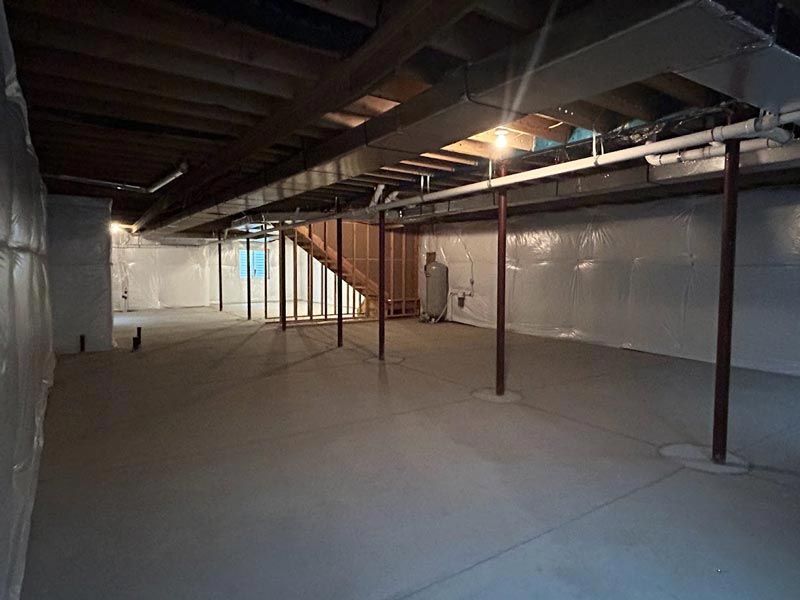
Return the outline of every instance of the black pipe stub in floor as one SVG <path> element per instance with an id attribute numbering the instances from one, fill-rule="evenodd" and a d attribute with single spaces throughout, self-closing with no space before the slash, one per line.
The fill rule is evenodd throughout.
<path id="1" fill-rule="evenodd" d="M 398 364 L 404 361 L 404 357 L 390 355 L 381 360 L 376 356 L 365 359 L 365 362 L 369 364 Z"/>
<path id="2" fill-rule="evenodd" d="M 518 392 L 507 389 L 503 395 L 497 395 L 495 388 L 481 388 L 472 391 L 471 395 L 475 398 L 486 401 L 496 403 L 513 403 L 521 401 L 522 395 Z"/>
<path id="3" fill-rule="evenodd" d="M 704 472 L 715 474 L 737 475 L 747 473 L 749 469 L 748 463 L 742 458 L 728 452 L 725 464 L 717 463 L 713 461 L 710 447 L 690 444 L 672 444 L 659 447 L 659 454 L 688 468 Z"/>

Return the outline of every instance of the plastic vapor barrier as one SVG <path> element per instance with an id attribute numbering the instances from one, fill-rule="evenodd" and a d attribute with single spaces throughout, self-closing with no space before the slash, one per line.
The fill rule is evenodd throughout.
<path id="1" fill-rule="evenodd" d="M 51 346 L 51 327 L 45 249 L 45 190 L 38 171 L 38 162 L 28 136 L 26 106 L 17 82 L 13 55 L 9 39 L 2 0 L 0 0 L 0 78 L 4 83 L 0 104 L 0 599 L 19 599 L 42 440 L 42 422 L 54 364 Z"/>
<path id="2" fill-rule="evenodd" d="M 607 206 L 564 212 L 537 213 L 508 219 L 507 319 L 510 330 L 536 335 L 577 339 L 596 343 L 713 362 L 715 353 L 720 241 L 721 200 L 720 196 L 681 198 L 643 204 Z M 740 193 L 732 363 L 739 366 L 800 375 L 800 321 L 795 310 L 800 293 L 800 188 L 747 191 Z M 428 225 L 419 256 L 432 251 L 450 268 L 450 299 L 447 319 L 488 328 L 495 325 L 496 222 Z M 455 299 L 461 291 L 467 296 L 461 309 Z"/>
<path id="3" fill-rule="evenodd" d="M 240 276 L 240 253 L 245 252 L 246 245 L 243 241 L 222 243 L 223 300 L 224 304 L 246 304 L 246 278 Z M 276 239 L 267 243 L 266 268 L 268 301 L 276 304 L 279 300 L 279 243 Z M 304 249 L 297 246 L 297 292 L 298 300 L 304 302 L 308 301 L 308 265 L 309 255 Z M 212 304 L 216 304 L 219 298 L 218 283 L 218 267 L 217 244 L 207 246 L 210 275 L 210 298 Z M 294 247 L 291 241 L 287 239 L 285 257 L 287 300 L 293 300 L 294 290 L 294 263 L 293 255 Z M 322 288 L 322 263 L 314 258 L 312 262 L 313 292 L 313 300 L 316 305 L 320 305 L 323 299 Z M 264 280 L 260 277 L 252 278 L 251 287 L 252 303 L 264 302 Z M 335 304 L 333 293 L 336 283 L 336 277 L 333 271 L 325 268 L 328 281 L 328 299 L 329 311 L 333 312 Z M 262 252 L 264 248 L 263 240 L 251 240 L 251 252 Z M 351 287 L 345 283 L 343 288 L 347 294 L 351 294 Z"/>
<path id="4" fill-rule="evenodd" d="M 50 195 L 47 204 L 47 231 L 50 295 L 53 317 L 53 343 L 56 353 L 75 353 L 80 351 L 80 335 L 85 336 L 86 351 L 111 350 L 113 343 L 113 322 L 111 306 L 110 243 L 109 227 L 112 202 L 107 199 Z"/>
<path id="5" fill-rule="evenodd" d="M 209 305 L 209 284 L 208 247 L 199 242 L 195 244 L 189 240 L 181 245 L 164 244 L 146 239 L 120 230 L 112 234 L 112 297 L 113 309 L 118 311 L 205 306 Z"/>
<path id="6" fill-rule="evenodd" d="M 217 244 L 207 244 L 204 240 L 154 241 L 119 230 L 112 233 L 111 262 L 111 294 L 113 311 L 128 311 L 217 305 L 219 298 L 218 259 Z M 242 262 L 247 248 L 243 241 L 227 241 L 222 243 L 222 266 L 223 300 L 225 305 L 245 305 L 247 296 L 246 272 L 242 274 Z M 279 287 L 278 240 L 267 243 L 266 262 L 263 272 L 256 269 L 256 253 L 264 253 L 264 241 L 256 239 L 250 243 L 252 276 L 251 285 L 251 302 L 264 303 L 264 276 L 267 276 L 267 293 L 270 304 L 279 301 Z M 308 254 L 304 249 L 297 247 L 297 281 L 298 301 L 308 302 Z M 322 262 L 312 260 L 313 300 L 318 308 L 322 302 Z M 287 300 L 293 300 L 294 286 L 293 244 L 287 241 L 286 257 Z M 328 307 L 331 314 L 335 307 L 334 291 L 337 278 L 332 270 L 325 269 L 328 282 Z M 346 307 L 351 303 L 352 288 L 345 283 Z M 359 304 L 362 299 L 360 294 L 356 294 Z"/>

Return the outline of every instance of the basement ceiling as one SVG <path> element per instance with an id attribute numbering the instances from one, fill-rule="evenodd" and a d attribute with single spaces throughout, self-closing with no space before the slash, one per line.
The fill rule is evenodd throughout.
<path id="1" fill-rule="evenodd" d="M 755 112 L 747 102 L 677 74 L 660 71 L 572 101 L 535 109 L 506 107 L 504 120 L 491 113 L 468 124 L 446 121 L 441 92 L 496 58 L 540 37 L 547 44 L 531 46 L 531 54 L 558 50 L 567 35 L 591 40 L 591 27 L 608 28 L 637 8 L 626 0 L 563 0 L 552 3 L 511 0 L 450 1 L 308 0 L 247 1 L 197 0 L 5 0 L 21 83 L 29 106 L 31 136 L 50 192 L 113 197 L 114 218 L 152 229 L 162 227 L 206 233 L 224 228 L 241 215 L 266 211 L 331 211 L 337 206 L 358 206 L 367 203 L 379 183 L 390 190 L 441 189 L 485 178 L 490 160 L 507 159 L 511 172 L 585 155 L 604 143 L 613 148 L 659 135 L 679 134 Z M 428 123 L 415 138 L 431 146 L 402 148 L 403 137 L 383 135 L 397 113 L 396 123 Z M 154 194 L 130 192 L 86 179 L 146 188 L 186 162 L 188 173 Z M 373 149 L 368 161 L 349 151 L 377 130 L 392 144 Z M 508 149 L 501 151 L 494 146 L 496 126 L 508 128 Z M 275 184 L 301 177 L 302 185 L 271 197 Z M 444 125 L 464 135 L 442 142 Z M 336 174 L 316 168 L 336 156 Z M 569 28 L 570 22 L 583 23 L 584 30 Z M 692 4 L 658 1 L 659 6 Z M 756 23 L 761 14 L 747 14 Z"/>

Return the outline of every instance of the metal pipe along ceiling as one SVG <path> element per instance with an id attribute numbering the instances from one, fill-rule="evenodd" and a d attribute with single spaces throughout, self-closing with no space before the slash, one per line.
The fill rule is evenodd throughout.
<path id="1" fill-rule="evenodd" d="M 295 156 L 231 190 L 231 198 L 259 189 L 259 200 L 266 205 L 363 174 L 465 138 L 527 114 L 559 106 L 665 72 L 684 71 L 741 54 L 744 48 L 768 46 L 771 39 L 769 31 L 763 31 L 716 2 L 691 0 L 619 0 L 615 19 L 605 19 L 604 4 L 585 7 L 487 58 L 458 69 L 429 90 L 364 123 Z M 187 229 L 218 218 L 218 211 L 201 212 L 219 203 L 218 199 L 208 198 L 159 223 L 176 222 L 180 228 Z M 654 38 L 664 42 L 653 45 Z"/>
<path id="2" fill-rule="evenodd" d="M 372 219 L 378 211 L 395 210 L 498 189 L 592 168 L 671 153 L 679 153 L 686 158 L 687 150 L 700 154 L 717 152 L 714 145 L 710 149 L 688 150 L 727 140 L 755 138 L 747 147 L 749 152 L 764 147 L 770 147 L 774 144 L 781 145 L 774 139 L 790 140 L 791 136 L 787 131 L 783 134 L 777 133 L 779 125 L 800 122 L 800 109 L 781 115 L 767 115 L 686 135 L 585 158 L 499 177 L 436 192 L 378 204 L 363 209 L 351 210 L 277 226 L 276 230 L 294 228 L 299 224 L 335 219 Z M 264 234 L 256 233 L 245 237 L 256 237 Z"/>
<path id="3" fill-rule="evenodd" d="M 772 132 L 780 125 L 800 121 L 800 110 L 779 116 L 768 115 L 687 135 L 633 147 L 585 158 L 482 181 L 429 194 L 425 194 L 377 206 L 372 210 L 390 210 L 448 199 L 460 196 L 483 192 L 596 167 L 605 166 L 627 161 L 644 158 L 651 155 L 678 151 L 732 139 L 753 138 L 769 133 L 771 140 L 778 136 Z M 786 142 L 790 138 L 787 131 Z"/>

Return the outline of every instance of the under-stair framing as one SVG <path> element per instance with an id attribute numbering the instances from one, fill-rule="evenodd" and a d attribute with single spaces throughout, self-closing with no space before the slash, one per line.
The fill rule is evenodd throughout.
<path id="1" fill-rule="evenodd" d="M 294 287 L 288 295 L 294 299 L 294 310 L 288 309 L 289 321 L 322 321 L 336 318 L 335 309 L 329 310 L 329 300 L 335 299 L 336 286 L 331 284 L 331 275 L 336 273 L 337 255 L 335 222 L 323 222 L 300 226 L 286 232 L 287 245 L 292 245 L 292 250 L 287 249 L 287 254 L 293 257 L 291 266 L 287 270 L 287 285 Z M 377 318 L 378 280 L 378 228 L 363 222 L 345 221 L 343 225 L 342 254 L 342 274 L 345 290 L 343 317 L 354 319 Z M 417 275 L 418 255 L 416 233 L 403 229 L 387 231 L 387 286 L 386 317 L 405 317 L 418 315 L 420 306 Z M 298 269 L 306 268 L 307 298 L 320 297 L 320 310 L 315 311 L 313 302 L 307 302 L 308 314 L 299 314 L 296 298 L 300 297 Z M 305 265 L 298 264 L 298 247 L 306 252 L 314 261 L 304 261 Z M 278 320 L 278 315 L 270 316 L 267 320 Z"/>

